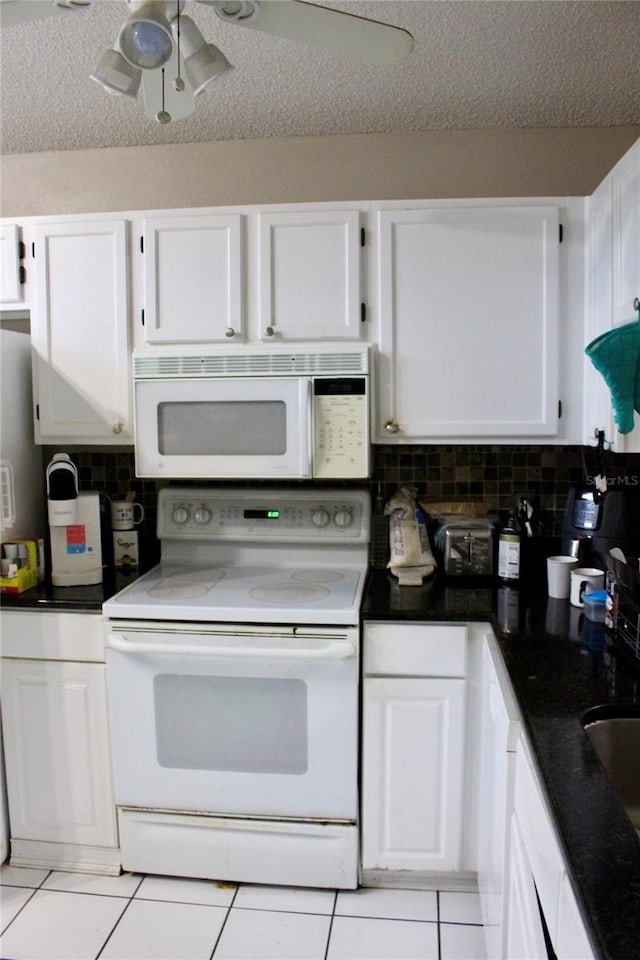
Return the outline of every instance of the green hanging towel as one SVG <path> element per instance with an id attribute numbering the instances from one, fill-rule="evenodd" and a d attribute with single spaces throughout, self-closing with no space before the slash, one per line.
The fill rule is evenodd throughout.
<path id="1" fill-rule="evenodd" d="M 634 427 L 634 410 L 640 413 L 640 322 L 636 321 L 613 329 L 602 334 L 592 341 L 585 350 L 595 367 L 603 376 L 610 390 L 615 420 L 619 430 L 623 434 L 629 433 Z"/>

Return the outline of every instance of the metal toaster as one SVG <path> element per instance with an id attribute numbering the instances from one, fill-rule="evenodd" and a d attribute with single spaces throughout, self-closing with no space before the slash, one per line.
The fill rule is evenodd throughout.
<path id="1" fill-rule="evenodd" d="M 456 517 L 443 522 L 436 535 L 436 544 L 441 549 L 443 566 L 445 575 L 462 576 L 489 576 L 493 574 L 494 562 L 494 524 L 488 519 Z"/>

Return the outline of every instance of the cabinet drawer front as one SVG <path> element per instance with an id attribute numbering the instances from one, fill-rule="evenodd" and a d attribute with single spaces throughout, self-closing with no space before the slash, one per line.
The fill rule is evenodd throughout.
<path id="1" fill-rule="evenodd" d="M 2 656 L 15 658 L 104 662 L 104 631 L 103 620 L 99 613 L 86 613 L 31 611 L 13 611 L 3 610 L 0 620 L 2 629 Z"/>
<path id="2" fill-rule="evenodd" d="M 364 671 L 366 675 L 465 677 L 467 628 L 460 625 L 452 626 L 435 624 L 395 623 L 366 623 L 364 627 Z"/>

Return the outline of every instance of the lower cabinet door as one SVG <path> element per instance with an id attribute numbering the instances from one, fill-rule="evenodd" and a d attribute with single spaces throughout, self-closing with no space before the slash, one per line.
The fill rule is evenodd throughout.
<path id="1" fill-rule="evenodd" d="M 12 839 L 32 840 L 100 846 L 117 846 L 117 831 L 110 773 L 106 717 L 105 669 L 103 664 L 54 661 L 36 661 L 5 659 L 2 664 L 2 688 L 3 732 L 11 834 Z"/>
<path id="2" fill-rule="evenodd" d="M 506 956 L 511 960 L 532 960 L 532 958 L 546 958 L 548 954 L 537 895 L 531 868 L 516 816 L 512 813 L 510 829 L 510 857 L 507 890 L 508 905 L 507 916 Z"/>
<path id="3" fill-rule="evenodd" d="M 462 824 L 465 682 L 461 679 L 383 678 L 365 678 L 363 714 L 362 854 L 362 870 L 456 871 L 460 869 Z"/>

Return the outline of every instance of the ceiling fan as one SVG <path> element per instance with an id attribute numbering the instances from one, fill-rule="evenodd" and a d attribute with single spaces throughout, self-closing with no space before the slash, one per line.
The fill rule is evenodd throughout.
<path id="1" fill-rule="evenodd" d="M 192 18 L 184 14 L 185 0 L 128 0 L 130 12 L 112 47 L 104 51 L 91 76 L 107 93 L 135 98 L 142 84 L 146 116 L 161 123 L 182 119 L 193 113 L 196 97 L 211 87 L 219 76 L 233 67 L 218 47 L 206 41 Z M 409 56 L 414 46 L 413 36 L 402 28 L 301 0 L 196 0 L 212 7 L 222 21 L 306 44 L 371 65 L 385 65 L 401 62 Z M 56 13 L 91 6 L 92 0 L 0 0 L 0 22 L 5 26 L 49 16 Z"/>

